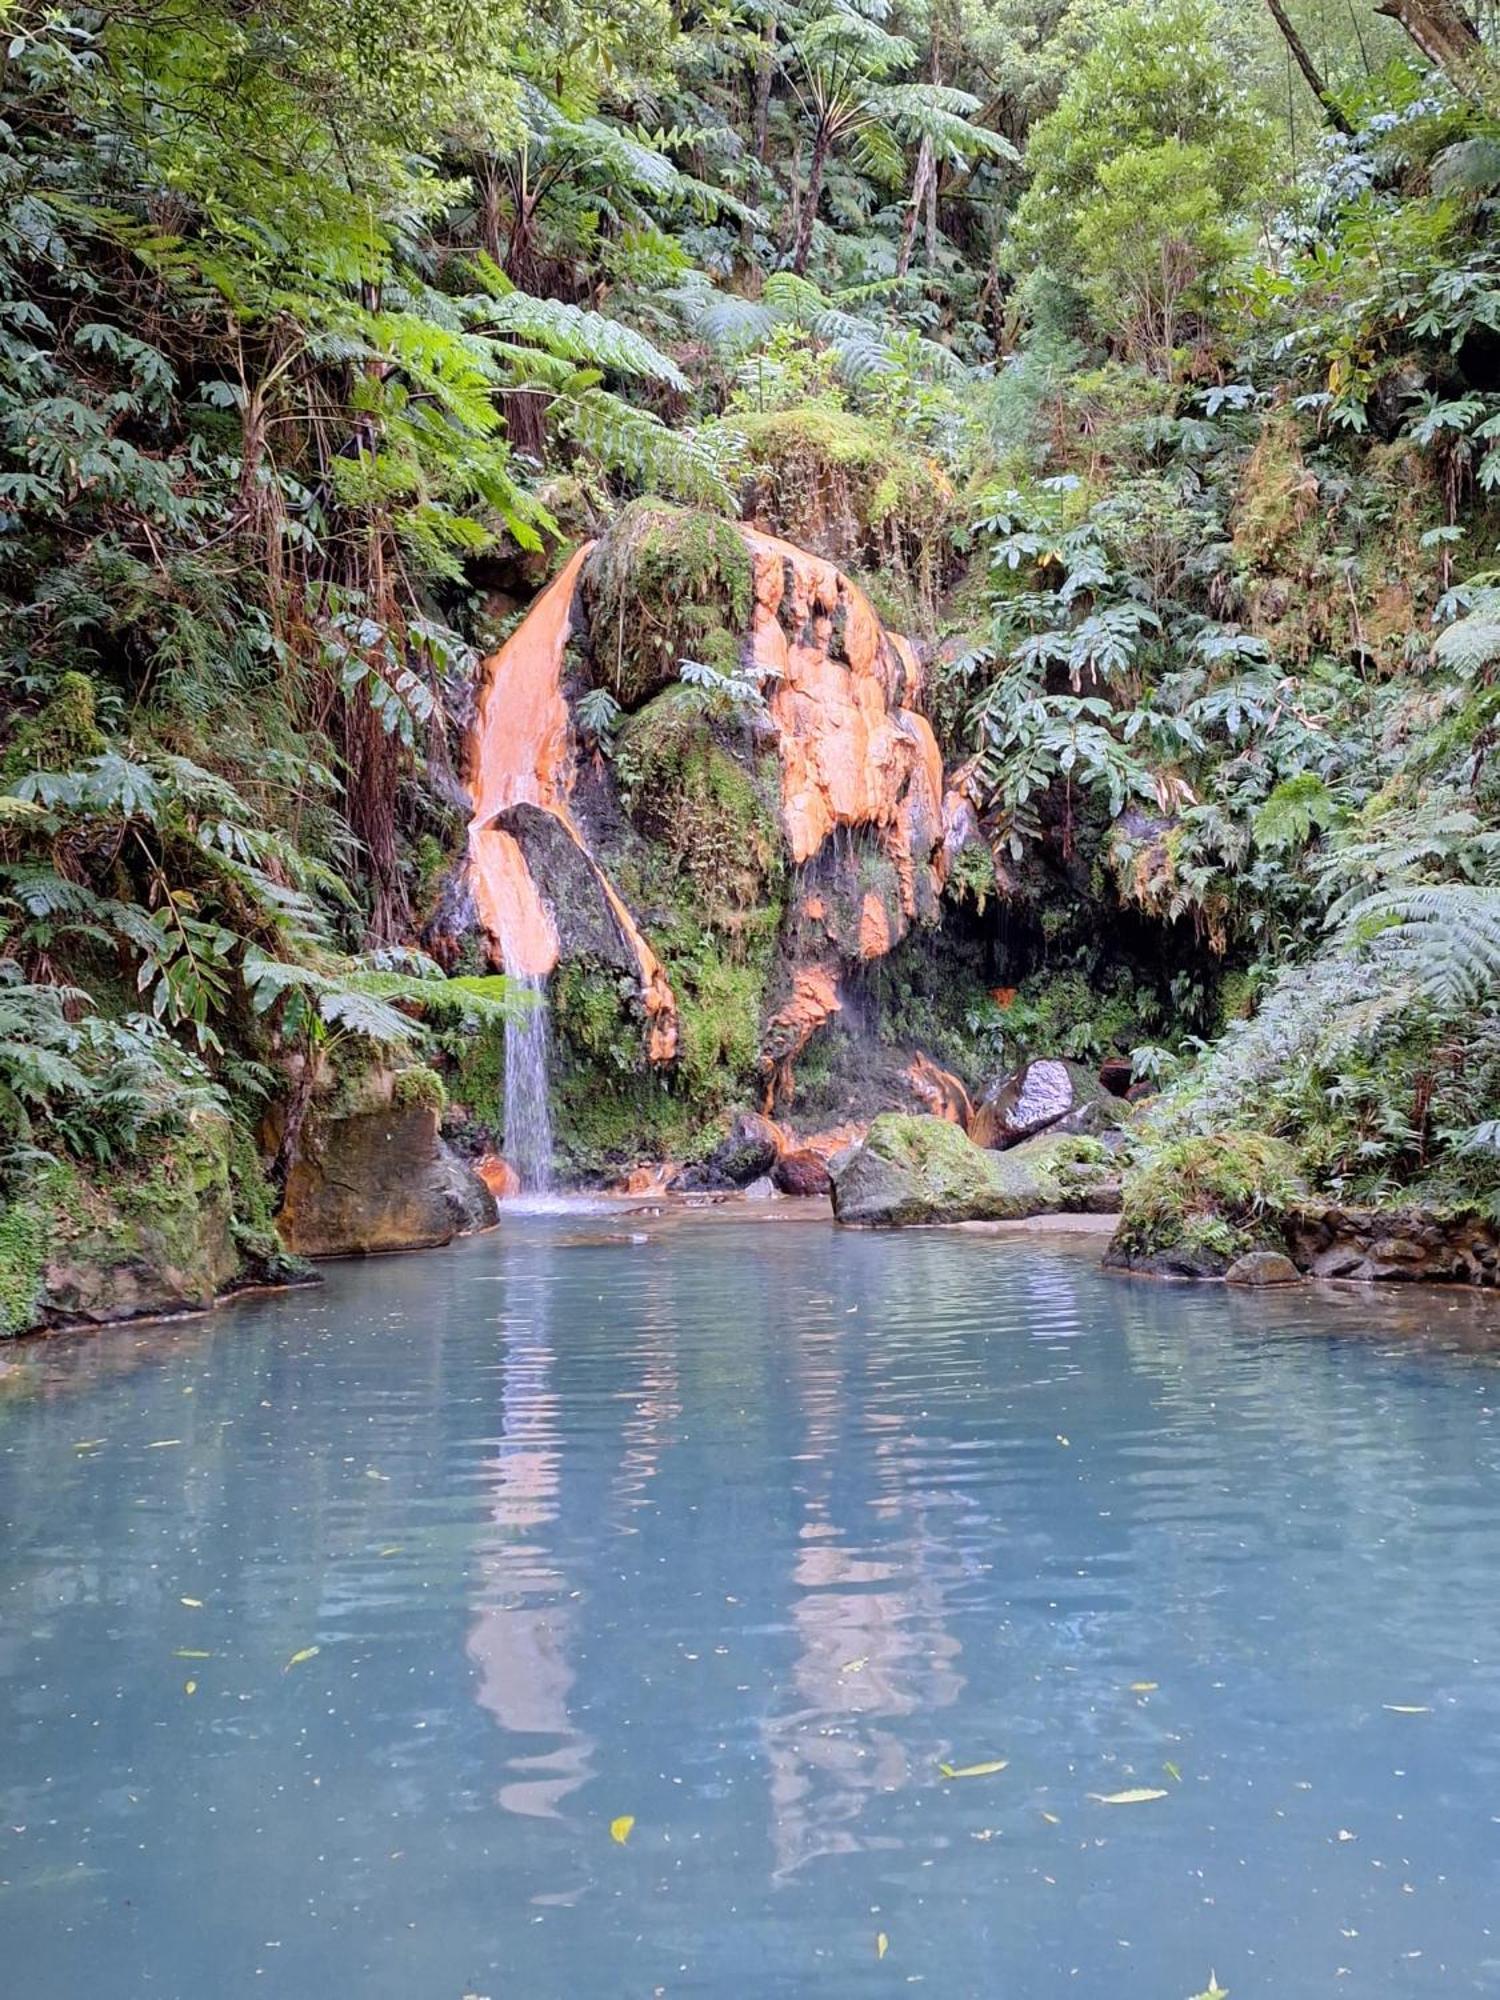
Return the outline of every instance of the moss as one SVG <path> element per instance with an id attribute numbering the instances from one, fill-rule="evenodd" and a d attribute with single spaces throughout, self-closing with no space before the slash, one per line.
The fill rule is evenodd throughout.
<path id="1" fill-rule="evenodd" d="M 1172 1141 L 1157 1148 L 1140 1171 L 1126 1179 L 1121 1223 L 1111 1253 L 1128 1262 L 1180 1258 L 1209 1270 L 1222 1270 L 1239 1255 L 1256 1248 L 1284 1249 L 1284 1214 L 1305 1191 L 1295 1153 L 1285 1142 L 1255 1132 L 1227 1132 Z"/>
<path id="2" fill-rule="evenodd" d="M 447 1106 L 447 1093 L 442 1079 L 436 1071 L 426 1066 L 415 1066 L 397 1072 L 392 1084 L 392 1102 L 399 1110 L 421 1106 L 441 1113 Z"/>
<path id="3" fill-rule="evenodd" d="M 53 1162 L 42 1169 L 13 1201 L 0 1206 L 0 1337 L 11 1337 L 36 1325 L 41 1307 L 48 1251 L 61 1217 L 75 1203 L 78 1183 L 72 1169 L 62 1162 Z"/>
<path id="4" fill-rule="evenodd" d="M 232 1234 L 237 1247 L 248 1260 L 269 1270 L 279 1268 L 285 1261 L 275 1229 L 276 1195 L 266 1165 L 251 1134 L 238 1124 L 231 1128 L 228 1141 L 228 1163 L 233 1207 Z"/>
<path id="5" fill-rule="evenodd" d="M 1019 1218 L 1058 1210 L 1110 1206 L 1117 1195 L 1108 1154 L 1096 1142 L 1071 1138 L 1041 1139 L 1002 1153 L 979 1148 L 955 1125 L 937 1117 L 886 1112 L 872 1121 L 866 1139 L 835 1175 L 835 1210 L 840 1221 L 884 1226 Z"/>
<path id="6" fill-rule="evenodd" d="M 0 780 L 11 780 L 30 770 L 69 769 L 103 752 L 107 742 L 96 720 L 96 690 L 93 682 L 84 672 L 67 671 L 60 676 L 54 693 L 41 709 L 18 725 L 0 767 Z"/>
<path id="7" fill-rule="evenodd" d="M 589 613 L 591 671 L 595 684 L 609 689 L 624 709 L 631 711 L 677 679 L 682 659 L 696 659 L 729 674 L 737 668 L 751 616 L 753 567 L 743 538 L 730 523 L 705 512 L 644 500 L 627 507 L 600 542 L 586 568 L 582 582 Z"/>
<path id="8" fill-rule="evenodd" d="M 868 560 L 876 569 L 892 563 L 916 588 L 920 602 L 931 611 L 941 579 L 940 554 L 955 501 L 953 485 L 938 462 L 873 418 L 849 412 L 828 401 L 812 401 L 785 409 L 737 416 L 754 472 L 753 511 L 774 522 L 784 536 L 846 565 Z"/>
<path id="9" fill-rule="evenodd" d="M 678 894 L 710 927 L 733 933 L 745 928 L 746 914 L 765 904 L 769 885 L 783 870 L 782 840 L 776 813 L 779 771 L 774 755 L 761 757 L 751 766 L 724 746 L 690 689 L 668 689 L 624 725 L 616 751 L 615 766 L 624 802 L 639 832 L 674 861 Z"/>

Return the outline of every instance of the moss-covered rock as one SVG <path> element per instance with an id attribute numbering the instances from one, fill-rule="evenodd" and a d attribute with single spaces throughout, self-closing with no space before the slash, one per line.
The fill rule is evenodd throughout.
<path id="1" fill-rule="evenodd" d="M 248 1138 L 225 1118 L 199 1114 L 180 1133 L 161 1141 L 136 1163 L 117 1166 L 97 1182 L 72 1165 L 58 1162 L 44 1168 L 23 1194 L 0 1210 L 0 1333 L 13 1334 L 38 1328 L 94 1324 L 205 1308 L 238 1285 L 291 1274 L 269 1225 L 270 1194 L 262 1166 Z"/>
<path id="2" fill-rule="evenodd" d="M 1107 1153 L 1095 1140 L 1073 1138 L 1042 1139 L 1000 1154 L 974 1145 L 956 1125 L 934 1117 L 889 1112 L 875 1119 L 864 1142 L 829 1162 L 836 1218 L 842 1223 L 887 1226 L 1022 1218 L 1047 1212 L 1110 1206 L 1113 1173 Z"/>
<path id="3" fill-rule="evenodd" d="M 751 614 L 753 580 L 751 560 L 743 540 L 731 523 L 705 512 L 643 499 L 626 508 L 599 542 L 584 571 L 581 584 L 588 615 L 590 668 L 595 685 L 608 689 L 624 709 L 632 710 L 678 679 L 681 660 L 695 659 L 730 674 L 738 665 Z"/>
<path id="4" fill-rule="evenodd" d="M 691 686 L 666 689 L 622 727 L 614 766 L 622 800 L 638 833 L 675 863 L 683 878 L 676 891 L 700 920 L 721 931 L 736 933 L 766 907 L 769 892 L 784 870 L 783 843 L 777 812 L 780 778 L 775 752 L 747 750 L 743 741 L 729 748 Z"/>
<path id="5" fill-rule="evenodd" d="M 874 418 L 846 411 L 831 401 L 821 399 L 770 412 L 737 415 L 753 470 L 749 512 L 775 524 L 777 534 L 845 566 L 890 564 L 919 584 L 919 594 L 929 602 L 939 582 L 937 563 L 955 496 L 952 484 L 937 461 L 913 450 L 909 436 L 900 438 Z"/>
<path id="6" fill-rule="evenodd" d="M 1122 1216 L 1105 1261 L 1113 1266 L 1159 1275 L 1218 1278 L 1241 1256 L 1256 1250 L 1286 1251 L 1288 1215 L 1305 1192 L 1295 1153 L 1283 1141 L 1257 1133 L 1229 1132 L 1177 1140 L 1158 1147 L 1139 1171 L 1126 1178 Z"/>
<path id="7" fill-rule="evenodd" d="M 17 725 L 0 760 L 0 780 L 10 781 L 31 770 L 68 769 L 102 753 L 107 744 L 96 718 L 97 692 L 92 678 L 76 670 L 62 673 L 48 702 Z"/>

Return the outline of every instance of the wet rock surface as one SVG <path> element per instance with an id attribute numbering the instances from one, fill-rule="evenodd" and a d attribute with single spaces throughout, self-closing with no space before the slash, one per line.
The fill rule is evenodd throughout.
<path id="1" fill-rule="evenodd" d="M 1392 1210 L 1318 1205 L 1293 1211 L 1286 1222 L 1289 1251 L 1299 1267 L 1314 1277 L 1362 1281 L 1445 1282 L 1484 1286 L 1500 1286 L 1500 1227 L 1474 1209 L 1447 1215 L 1411 1208 Z"/>
<path id="2" fill-rule="evenodd" d="M 496 1198 L 476 1173 L 441 1139 L 437 1110 L 424 1105 L 370 1109 L 321 1125 L 291 1171 L 277 1225 L 284 1246 L 297 1257 L 318 1258 L 436 1247 L 496 1221 Z"/>
<path id="3" fill-rule="evenodd" d="M 1061 1058 L 1033 1059 L 983 1093 L 969 1127 L 970 1135 L 981 1147 L 1007 1148 L 1046 1130 L 1057 1129 L 1096 1134 L 1113 1128 L 1120 1116 L 1117 1100 L 1086 1067 Z"/>
<path id="4" fill-rule="evenodd" d="M 1255 1288 L 1299 1283 L 1303 1275 L 1291 1259 L 1275 1251 L 1259 1250 L 1245 1253 L 1230 1264 L 1224 1275 L 1226 1284 Z"/>

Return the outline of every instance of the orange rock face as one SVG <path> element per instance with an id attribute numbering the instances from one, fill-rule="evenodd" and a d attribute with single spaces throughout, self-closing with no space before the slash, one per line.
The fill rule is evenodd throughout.
<path id="1" fill-rule="evenodd" d="M 835 828 L 868 828 L 877 833 L 896 866 L 905 918 L 917 915 L 917 869 L 928 870 L 934 889 L 942 884 L 943 783 L 941 755 L 929 724 L 912 704 L 920 699 L 920 670 L 913 647 L 888 635 L 863 592 L 834 565 L 774 537 L 743 530 L 755 570 L 750 654 L 773 688 L 768 702 L 778 735 L 782 775 L 782 818 L 793 862 L 801 865 L 816 855 Z"/>
<path id="2" fill-rule="evenodd" d="M 576 767 L 571 719 L 561 687 L 561 664 L 572 631 L 577 580 L 592 543 L 577 551 L 504 646 L 486 662 L 475 727 L 469 842 L 470 872 L 478 915 L 501 969 L 519 978 L 544 979 L 556 966 L 560 946 L 555 924 L 515 837 L 492 822 L 518 803 L 537 806 L 555 816 L 584 854 L 637 965 L 648 1023 L 648 1055 L 659 1064 L 675 1056 L 678 1032 L 676 1002 L 662 965 L 641 935 L 628 908 L 588 852 L 570 809 Z"/>
<path id="3" fill-rule="evenodd" d="M 923 1054 L 918 1054 L 908 1068 L 907 1077 L 913 1093 L 931 1114 L 946 1119 L 968 1132 L 974 1116 L 971 1099 L 962 1081 Z"/>
<path id="4" fill-rule="evenodd" d="M 766 1079 L 762 1110 L 768 1114 L 773 1112 L 778 1099 L 790 1093 L 792 1063 L 814 1034 L 841 1009 L 835 972 L 828 964 L 821 963 L 795 968 L 791 996 L 772 1017 L 763 1037 L 762 1069 Z"/>
<path id="5" fill-rule="evenodd" d="M 872 839 L 894 868 L 894 891 L 864 893 L 858 904 L 857 933 L 836 944 L 836 953 L 869 961 L 885 956 L 923 910 L 931 910 L 956 850 L 955 830 L 973 816 L 960 791 L 945 794 L 941 753 L 920 706 L 923 670 L 911 642 L 886 632 L 868 599 L 836 566 L 766 533 L 741 529 L 755 571 L 749 654 L 764 674 L 781 766 L 781 819 L 790 856 L 798 867 L 813 860 L 839 829 Z M 553 815 L 585 855 L 638 969 L 653 1062 L 671 1061 L 678 1043 L 677 1007 L 666 975 L 622 899 L 588 852 L 572 811 L 576 745 L 560 677 L 573 626 L 578 578 L 592 544 L 577 552 L 508 642 L 486 662 L 474 737 L 470 871 L 478 914 L 497 964 L 519 977 L 545 978 L 556 965 L 561 946 L 553 916 L 516 837 L 495 821 L 516 805 L 529 804 Z M 821 960 L 797 969 L 791 997 L 767 1026 L 768 1106 L 790 1082 L 790 1062 L 839 1007 L 836 969 Z M 826 896 L 809 888 L 802 914 L 812 922 L 830 916 Z"/>
<path id="6" fill-rule="evenodd" d="M 517 1195 L 520 1191 L 520 1179 L 514 1168 L 497 1154 L 487 1153 L 474 1162 L 474 1171 L 499 1201 Z"/>

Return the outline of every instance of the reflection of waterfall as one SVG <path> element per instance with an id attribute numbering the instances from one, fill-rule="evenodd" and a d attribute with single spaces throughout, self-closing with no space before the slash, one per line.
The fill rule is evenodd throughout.
<path id="1" fill-rule="evenodd" d="M 566 1577 L 553 1547 L 562 1482 L 563 1460 L 557 1391 L 553 1385 L 547 1274 L 505 1319 L 505 1353 L 502 1369 L 503 1418 L 496 1455 L 486 1468 L 494 1532 L 484 1548 L 468 1651 L 479 1671 L 478 1702 L 495 1717 L 507 1737 L 508 1776 L 497 1796 L 503 1809 L 527 1817 L 552 1817 L 588 1776 L 593 1742 L 573 1725 L 567 1704 L 575 1675 L 569 1658 L 575 1635 Z"/>
<path id="2" fill-rule="evenodd" d="M 514 1010 L 505 1027 L 504 1153 L 524 1192 L 545 1192 L 550 1188 L 553 1148 L 548 1087 L 548 1018 L 544 981 L 533 976 L 517 979 L 527 1004 Z"/>

